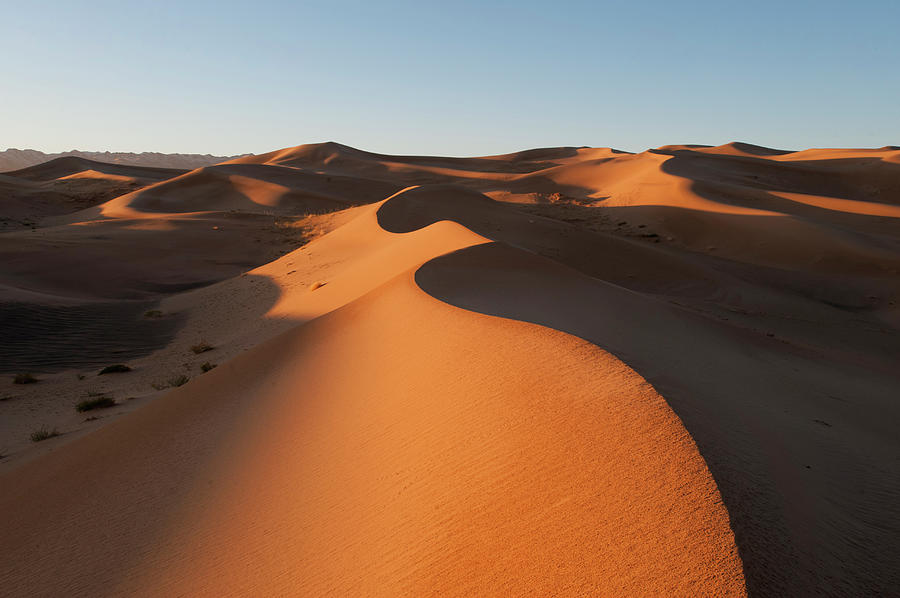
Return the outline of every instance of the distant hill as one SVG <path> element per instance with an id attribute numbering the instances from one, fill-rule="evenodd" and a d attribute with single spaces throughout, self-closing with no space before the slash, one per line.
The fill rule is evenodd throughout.
<path id="1" fill-rule="evenodd" d="M 237 158 L 242 156 L 219 156 L 195 154 L 168 154 L 153 152 L 132 153 L 128 152 L 97 152 L 73 150 L 66 152 L 48 154 L 40 151 L 28 149 L 22 150 L 12 148 L 0 152 L 0 172 L 4 172 L 22 169 L 57 158 L 72 156 L 108 163 L 152 167 L 187 169 L 194 169 Z"/>

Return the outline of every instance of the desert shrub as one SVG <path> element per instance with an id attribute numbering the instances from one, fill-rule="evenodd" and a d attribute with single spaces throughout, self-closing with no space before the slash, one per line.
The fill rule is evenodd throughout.
<path id="1" fill-rule="evenodd" d="M 210 351 L 214 349 L 214 347 L 204 341 L 197 344 L 192 346 L 191 349 L 195 354 L 199 354 Z"/>
<path id="2" fill-rule="evenodd" d="M 160 318 L 164 315 L 162 311 L 158 310 L 150 310 L 146 312 L 145 311 L 144 316 L 146 318 Z"/>
<path id="3" fill-rule="evenodd" d="M 60 435 L 56 427 L 51 430 L 45 426 L 41 426 L 39 429 L 31 433 L 30 437 L 32 442 L 39 442 L 50 438 L 55 437 Z"/>
<path id="4" fill-rule="evenodd" d="M 98 375 L 103 375 L 113 373 L 119 373 L 130 372 L 131 368 L 127 365 L 123 364 L 115 364 L 113 365 L 107 366 L 100 371 Z"/>
<path id="5" fill-rule="evenodd" d="M 114 407 L 117 403 L 113 398 L 107 397 L 98 397 L 100 398 L 87 399 L 78 403 L 76 406 L 76 411 L 83 412 L 97 409 Z"/>
<path id="6" fill-rule="evenodd" d="M 218 366 L 216 365 L 218 364 L 212 364 L 209 362 L 205 362 L 200 366 L 201 370 L 205 373 L 208 372 Z"/>
<path id="7" fill-rule="evenodd" d="M 183 385 L 187 383 L 190 378 L 186 375 L 182 374 L 171 378 L 165 382 L 157 383 L 153 383 L 152 387 L 157 390 L 161 390 L 172 387 L 178 387 Z"/>
<path id="8" fill-rule="evenodd" d="M 273 219 L 274 225 L 277 230 L 286 231 L 299 229 L 304 227 L 306 223 L 304 217 L 280 216 L 275 216 Z"/>
<path id="9" fill-rule="evenodd" d="M 38 379 L 29 373 L 22 373 L 15 375 L 14 380 L 14 384 L 29 384 L 38 382 Z"/>

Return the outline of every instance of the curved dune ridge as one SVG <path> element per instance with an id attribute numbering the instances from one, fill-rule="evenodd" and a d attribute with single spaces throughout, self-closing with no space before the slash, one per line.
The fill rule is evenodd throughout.
<path id="1" fill-rule="evenodd" d="M 900 311 L 900 162 L 897 148 L 782 151 L 737 142 L 720 146 L 667 146 L 633 155 L 608 148 L 562 147 L 471 158 L 382 155 L 331 143 L 298 146 L 161 178 L 84 209 L 48 216 L 31 229 L 0 234 L 0 301 L 16 301 L 14 312 L 64 323 L 69 335 L 13 346 L 17 370 L 44 363 L 40 384 L 0 389 L 0 471 L 2 520 L 0 578 L 11 595 L 888 595 L 900 587 L 900 473 L 895 469 Z M 119 402 L 90 422 L 71 408 L 74 402 L 99 389 Z M 129 355 L 130 374 L 98 377 L 86 368 L 112 363 L 116 354 Z M 58 176 L 70 181 L 128 175 L 93 167 Z M 42 425 L 58 426 L 63 436 L 33 445 L 27 433 Z M 92 344 L 81 361 L 65 358 L 79 338 Z M 192 380 L 170 392 L 157 389 L 178 373 Z M 9 175 L 0 182 L 17 188 L 39 183 Z M 103 334 L 103 312 L 121 334 Z M 121 331 L 146 330 L 138 344 Z M 22 331 L 41 322 L 16 320 Z M 200 341 L 214 350 L 194 355 Z M 154 317 L 128 315 L 153 308 Z"/>
<path id="2" fill-rule="evenodd" d="M 585 342 L 548 329 L 459 310 L 429 297 L 413 283 L 413 270 L 406 270 L 348 304 L 259 347 L 129 417 L 7 475 L 1 505 L 18 513 L 3 535 L 6 589 L 13 592 L 152 595 L 297 594 L 435 595 L 583 593 L 744 594 L 743 577 L 726 512 L 711 477 L 688 434 L 660 396 L 621 361 Z M 432 225 L 419 233 L 445 238 L 451 246 L 482 242 L 462 228 Z M 377 227 L 371 211 L 353 225 Z M 372 230 L 387 243 L 396 237 Z"/>

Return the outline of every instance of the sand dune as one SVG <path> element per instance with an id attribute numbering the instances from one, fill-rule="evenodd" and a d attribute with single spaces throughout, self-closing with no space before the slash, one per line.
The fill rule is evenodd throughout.
<path id="1" fill-rule="evenodd" d="M 179 177 L 121 197 L 102 206 L 101 213 L 106 217 L 126 214 L 134 217 L 149 212 L 154 218 L 159 213 L 180 213 L 221 211 L 263 212 L 271 214 L 298 214 L 335 211 L 354 205 L 377 201 L 400 189 L 396 184 L 356 177 L 335 175 L 327 176 L 274 165 L 234 164 L 198 169 Z"/>
<path id="2" fill-rule="evenodd" d="M 67 156 L 58 158 L 29 167 L 5 173 L 6 175 L 33 181 L 45 181 L 55 179 L 70 178 L 87 175 L 91 178 L 98 178 L 105 176 L 123 178 L 127 180 L 150 180 L 157 181 L 167 179 L 182 174 L 187 171 L 181 169 L 167 168 L 161 168 L 107 163 L 74 156 Z"/>
<path id="3" fill-rule="evenodd" d="M 231 362 L 181 391 L 87 438 L 78 445 L 87 452 L 64 464 L 55 453 L 19 469 L 12 505 L 36 493 L 45 496 L 4 535 L 9 562 L 34 564 L 5 573 L 9 589 L 41 588 L 41 592 L 220 595 L 224 593 L 364 594 L 433 594 L 668 591 L 684 595 L 699 592 L 743 593 L 743 580 L 726 513 L 696 448 L 662 399 L 625 365 L 586 343 L 551 331 L 457 311 L 418 291 L 408 270 L 354 301 Z M 123 543 L 83 553 L 37 585 L 38 571 L 59 557 L 32 542 L 57 531 L 69 542 L 96 541 L 99 523 Z M 452 247 L 482 241 L 461 227 L 430 227 L 426 235 Z M 115 516 L 93 498 L 99 495 L 117 496 L 124 506 Z M 76 463 L 90 464 L 90 474 L 71 477 L 71 487 L 59 477 Z M 575 356 L 564 377 L 548 355 Z M 63 495 L 68 505 L 56 520 L 45 515 Z M 159 538 L 152 552 L 137 548 L 150 537 Z M 358 225 L 374 226 L 373 214 L 363 214 Z M 152 479 L 178 490 L 160 493 Z M 231 448 L 221 453 L 215 439 L 226 439 Z M 107 575 L 85 575 L 102 563 Z M 159 512 L 173 513 L 174 520 L 158 521 Z M 371 231 L 388 244 L 392 236 Z"/>
<path id="4" fill-rule="evenodd" d="M 19 335 L 0 361 L 43 371 L 39 384 L 13 388 L 0 404 L 0 485 L 4 520 L 0 535 L 5 587 L 10 595 L 761 595 L 891 595 L 900 585 L 900 478 L 895 470 L 900 310 L 900 163 L 897 149 L 781 151 L 737 142 L 720 146 L 667 146 L 633 155 L 608 148 L 550 148 L 477 158 L 389 156 L 327 143 L 289 148 L 159 179 L 86 209 L 47 217 L 28 230 L 0 234 L 2 323 Z M 103 391 L 121 404 L 88 423 L 71 408 L 76 399 Z M 34 170 L 69 180 L 138 176 L 101 165 L 70 172 L 53 164 Z M 90 369 L 115 358 L 127 354 L 132 373 L 99 377 Z M 59 426 L 62 437 L 31 445 L 26 435 L 40 424 Z M 170 393 L 155 387 L 177 373 L 193 379 Z M 49 320 L 66 338 L 58 343 L 40 325 Z M 91 347 L 68 359 L 79 339 Z M 39 184 L 19 175 L 9 185 Z M 200 340 L 215 350 L 193 354 Z M 204 361 L 219 366 L 201 376 Z"/>
<path id="5" fill-rule="evenodd" d="M 1 229 L 36 227 L 40 221 L 88 208 L 147 185 L 183 174 L 183 170 L 109 164 L 74 156 L 68 156 L 0 175 L 0 208 L 2 212 Z"/>

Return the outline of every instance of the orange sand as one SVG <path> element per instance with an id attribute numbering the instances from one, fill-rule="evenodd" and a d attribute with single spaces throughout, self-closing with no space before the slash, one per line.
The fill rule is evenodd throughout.
<path id="1" fill-rule="evenodd" d="M 52 163 L 0 178 L 24 211 L 36 185 L 135 184 L 135 188 L 74 211 L 49 208 L 39 227 L 0 234 L 0 298 L 52 310 L 103 302 L 154 301 L 165 322 L 179 317 L 175 338 L 131 363 L 135 371 L 112 378 L 84 368 L 46 373 L 36 386 L 1 388 L 16 396 L 0 404 L 0 510 L 0 582 L 8 595 L 746 595 L 888 595 L 900 585 L 896 454 L 900 298 L 900 162 L 897 149 L 786 151 L 736 143 L 717 147 L 668 146 L 634 155 L 606 148 L 549 148 L 481 158 L 386 156 L 328 143 L 280 150 L 183 173 L 124 172 L 119 165 Z M 113 394 L 121 404 L 88 422 L 71 408 L 76 400 L 97 389 Z M 26 435 L 40 424 L 56 425 L 64 435 L 32 446 Z M 177 372 L 193 379 L 171 393 L 151 388 Z M 198 356 L 189 351 L 200 339 L 216 348 Z M 200 375 L 205 360 L 219 367 Z"/>

